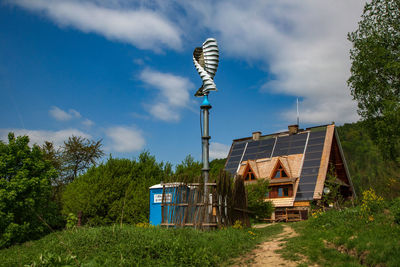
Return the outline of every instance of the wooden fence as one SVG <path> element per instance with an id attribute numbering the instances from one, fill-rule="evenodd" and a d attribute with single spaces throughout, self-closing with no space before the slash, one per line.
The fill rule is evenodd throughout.
<path id="1" fill-rule="evenodd" d="M 168 227 L 193 227 L 197 229 L 214 228 L 231 225 L 237 220 L 241 221 L 243 225 L 248 226 L 249 222 L 247 207 L 247 201 L 245 192 L 240 192 L 244 190 L 244 185 L 237 186 L 235 181 L 235 186 L 232 193 L 231 185 L 225 181 L 217 183 L 206 183 L 207 195 L 204 195 L 204 184 L 198 183 L 192 183 L 188 184 L 180 183 L 173 185 L 163 186 L 161 209 L 162 209 L 162 219 L 161 226 Z"/>

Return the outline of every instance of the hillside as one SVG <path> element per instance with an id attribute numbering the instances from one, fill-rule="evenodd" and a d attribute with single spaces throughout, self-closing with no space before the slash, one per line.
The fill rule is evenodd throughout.
<path id="1" fill-rule="evenodd" d="M 381 196 L 391 199 L 400 195 L 400 179 L 399 164 L 395 162 L 385 161 L 379 149 L 372 141 L 363 127 L 362 123 L 358 122 L 359 123 L 345 124 L 337 128 L 341 141 L 343 149 L 351 176 L 357 195 L 360 196 L 362 191 L 372 188 Z"/>
<path id="2" fill-rule="evenodd" d="M 322 266 L 399 266 L 400 258 L 400 199 L 389 202 L 376 195 L 371 189 L 362 194 L 362 203 L 360 206 L 339 210 L 333 210 L 326 212 L 315 210 L 309 220 L 292 224 L 292 226 L 299 235 L 289 240 L 281 252 L 286 259 L 298 260 L 307 257 L 311 263 L 316 263 Z"/>

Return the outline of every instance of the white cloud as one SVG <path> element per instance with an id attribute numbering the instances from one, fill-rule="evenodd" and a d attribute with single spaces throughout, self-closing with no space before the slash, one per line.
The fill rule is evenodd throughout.
<path id="1" fill-rule="evenodd" d="M 180 117 L 179 113 L 172 107 L 165 103 L 161 102 L 157 103 L 145 105 L 147 108 L 150 114 L 154 116 L 156 118 L 165 121 L 179 121 Z"/>
<path id="2" fill-rule="evenodd" d="M 77 118 L 81 118 L 81 114 L 77 111 L 73 109 L 69 109 L 69 112 L 73 117 Z"/>
<path id="3" fill-rule="evenodd" d="M 90 127 L 94 125 L 95 123 L 92 121 L 88 119 L 84 119 L 82 122 L 82 124 L 88 127 Z"/>
<path id="4" fill-rule="evenodd" d="M 210 145 L 210 150 L 209 155 L 211 159 L 217 159 L 226 158 L 229 152 L 230 148 L 230 146 L 223 144 L 215 142 L 211 142 Z"/>
<path id="5" fill-rule="evenodd" d="M 137 58 L 133 60 L 134 64 L 139 65 L 140 65 L 140 66 L 145 64 L 145 61 L 141 58 Z"/>
<path id="6" fill-rule="evenodd" d="M 86 33 L 94 33 L 102 35 L 108 39 L 128 43 L 142 49 L 149 49 L 159 51 L 165 46 L 174 49 L 181 49 L 181 34 L 178 28 L 171 23 L 168 19 L 150 8 L 131 9 L 124 8 L 118 5 L 107 5 L 102 1 L 95 3 L 89 1 L 45 0 L 9 0 L 8 3 L 20 6 L 29 10 L 42 13 L 61 26 L 69 26 L 80 30 Z"/>
<path id="7" fill-rule="evenodd" d="M 63 142 L 73 135 L 76 136 L 80 136 L 84 138 L 91 138 L 91 135 L 76 129 L 66 129 L 57 131 L 41 130 L 16 129 L 15 129 L 0 129 L 0 139 L 8 143 L 8 136 L 7 138 L 9 132 L 14 132 L 15 136 L 20 136 L 25 135 L 29 136 L 31 144 L 35 144 L 42 145 L 45 141 L 49 141 L 54 143 L 57 148 L 63 145 Z"/>
<path id="8" fill-rule="evenodd" d="M 140 48 L 158 50 L 165 47 L 181 49 L 183 40 L 189 43 L 210 36 L 216 37 L 220 45 L 221 59 L 229 57 L 247 61 L 251 64 L 262 67 L 274 80 L 266 82 L 260 90 L 299 97 L 304 100 L 301 115 L 302 121 L 311 123 L 346 122 L 357 120 L 356 103 L 352 101 L 346 82 L 350 74 L 349 50 L 352 44 L 346 40 L 347 33 L 356 29 L 365 1 L 330 0 L 326 1 L 312 0 L 297 1 L 293 0 L 273 1 L 257 0 L 253 1 L 229 0 L 213 1 L 168 1 L 88 0 L 84 1 L 72 0 L 11 0 L 7 2 L 44 14 L 60 25 L 73 27 L 82 31 L 100 34 L 109 39 L 129 43 Z M 159 90 L 159 97 L 153 105 L 146 105 L 150 114 L 164 121 L 179 121 L 179 110 L 186 101 L 187 91 L 170 87 L 161 81 L 164 77 L 162 73 L 146 70 L 140 75 L 143 81 Z M 281 116 L 291 119 L 291 106 Z M 136 60 L 136 64 L 141 64 L 141 60 Z M 176 90 L 182 90 L 180 95 Z"/>
<path id="9" fill-rule="evenodd" d="M 111 139 L 111 144 L 105 148 L 108 150 L 119 152 L 132 152 L 141 150 L 145 144 L 145 140 L 140 130 L 130 127 L 117 126 L 106 129 L 106 133 L 107 137 Z"/>
<path id="10" fill-rule="evenodd" d="M 142 119 L 142 120 L 146 120 L 150 119 L 150 116 L 143 114 L 138 113 L 136 112 L 132 112 L 131 115 L 133 118 Z"/>
<path id="11" fill-rule="evenodd" d="M 139 79 L 146 84 L 152 89 L 155 89 L 158 93 L 156 100 L 152 103 L 145 104 L 145 106 L 151 115 L 158 119 L 166 121 L 178 121 L 180 118 L 180 112 L 183 108 L 187 107 L 190 100 L 189 91 L 193 89 L 193 85 L 187 78 L 167 73 L 163 73 L 149 69 L 144 69 L 139 76 Z"/>
<path id="12" fill-rule="evenodd" d="M 61 121 L 65 121 L 70 120 L 73 118 L 81 118 L 81 114 L 77 111 L 73 109 L 71 109 L 67 112 L 53 105 L 49 111 L 49 113 L 50 115 L 57 120 Z"/>
<path id="13" fill-rule="evenodd" d="M 264 69 L 275 77 L 274 81 L 267 82 L 261 90 L 302 97 L 304 107 L 301 116 L 303 122 L 322 123 L 333 121 L 346 122 L 357 120 L 356 109 L 356 103 L 352 101 L 346 81 L 350 74 L 349 50 L 352 44 L 346 40 L 347 33 L 355 30 L 365 1 L 319 1 L 315 0 L 297 1 L 260 1 L 217 1 L 185 2 L 185 9 L 188 13 L 187 17 L 196 20 L 197 24 L 215 34 L 225 55 L 245 60 L 249 62 L 264 65 Z M 284 115 L 285 119 L 290 115 L 288 110 Z"/>
<path id="14" fill-rule="evenodd" d="M 299 103 L 299 112 L 300 124 L 304 123 L 303 122 L 315 124 L 322 123 L 331 123 L 332 121 L 338 124 L 346 122 L 353 122 L 358 120 L 359 118 L 357 114 L 354 110 L 353 103 L 350 98 L 343 98 L 337 97 L 335 102 L 334 98 L 328 99 L 320 98 L 317 103 L 311 98 L 307 98 L 303 101 Z M 294 105 L 290 110 L 285 112 L 283 116 L 286 120 L 294 122 L 297 117 L 295 106 Z"/>

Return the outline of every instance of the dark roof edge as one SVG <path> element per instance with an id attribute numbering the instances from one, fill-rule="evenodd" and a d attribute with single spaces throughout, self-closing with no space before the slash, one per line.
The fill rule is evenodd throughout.
<path id="1" fill-rule="evenodd" d="M 277 136 L 289 134 L 289 131 L 283 131 L 285 132 L 280 132 L 264 135 L 260 136 L 260 140 L 264 140 L 269 138 L 273 138 Z M 315 129 L 329 126 L 330 125 L 335 125 L 333 124 L 327 124 L 325 125 L 321 125 L 317 126 L 309 127 L 305 129 L 299 129 L 298 133 L 296 134 L 299 134 L 314 130 Z M 235 139 L 233 139 L 233 143 L 242 141 L 251 140 L 252 138 L 252 136 L 248 137 Z"/>
<path id="2" fill-rule="evenodd" d="M 228 154 L 226 158 L 226 160 L 224 166 L 224 170 L 225 170 L 228 160 L 232 152 L 233 146 L 234 141 L 233 140 Z"/>
<path id="3" fill-rule="evenodd" d="M 349 180 L 350 185 L 352 189 L 354 196 L 354 198 L 357 198 L 356 192 L 355 192 L 353 184 L 347 164 L 343 150 L 341 144 L 338 132 L 337 131 L 336 127 L 335 126 L 334 132 L 335 136 L 339 149 L 339 151 L 341 155 L 343 161 L 346 174 Z"/>

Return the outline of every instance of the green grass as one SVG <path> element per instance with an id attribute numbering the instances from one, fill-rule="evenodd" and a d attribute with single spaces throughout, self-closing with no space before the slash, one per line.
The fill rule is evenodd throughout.
<path id="1" fill-rule="evenodd" d="M 323 266 L 359 266 L 363 265 L 372 266 L 399 266 L 400 262 L 400 225 L 394 223 L 392 217 L 387 211 L 375 214 L 371 220 L 365 219 L 360 217 L 359 208 L 351 208 L 341 211 L 331 211 L 321 214 L 316 218 L 312 218 L 307 221 L 291 224 L 299 236 L 289 239 L 280 252 L 285 258 L 295 260 L 300 259 L 300 255 L 305 255 L 309 259 L 310 263 L 317 263 Z"/>
<path id="2" fill-rule="evenodd" d="M 74 230 L 67 230 L 49 235 L 39 240 L 28 242 L 5 249 L 0 250 L 0 266 L 20 266 L 36 264 L 34 266 L 50 266 L 68 264 L 72 266 L 76 265 L 85 266 L 205 266 L 226 265 L 234 258 L 254 248 L 257 244 L 282 231 L 282 225 L 275 225 L 260 229 L 235 229 L 231 228 L 207 232 L 190 229 L 183 229 L 147 228 L 125 225 L 121 229 L 119 226 L 111 227 L 81 228 Z"/>

